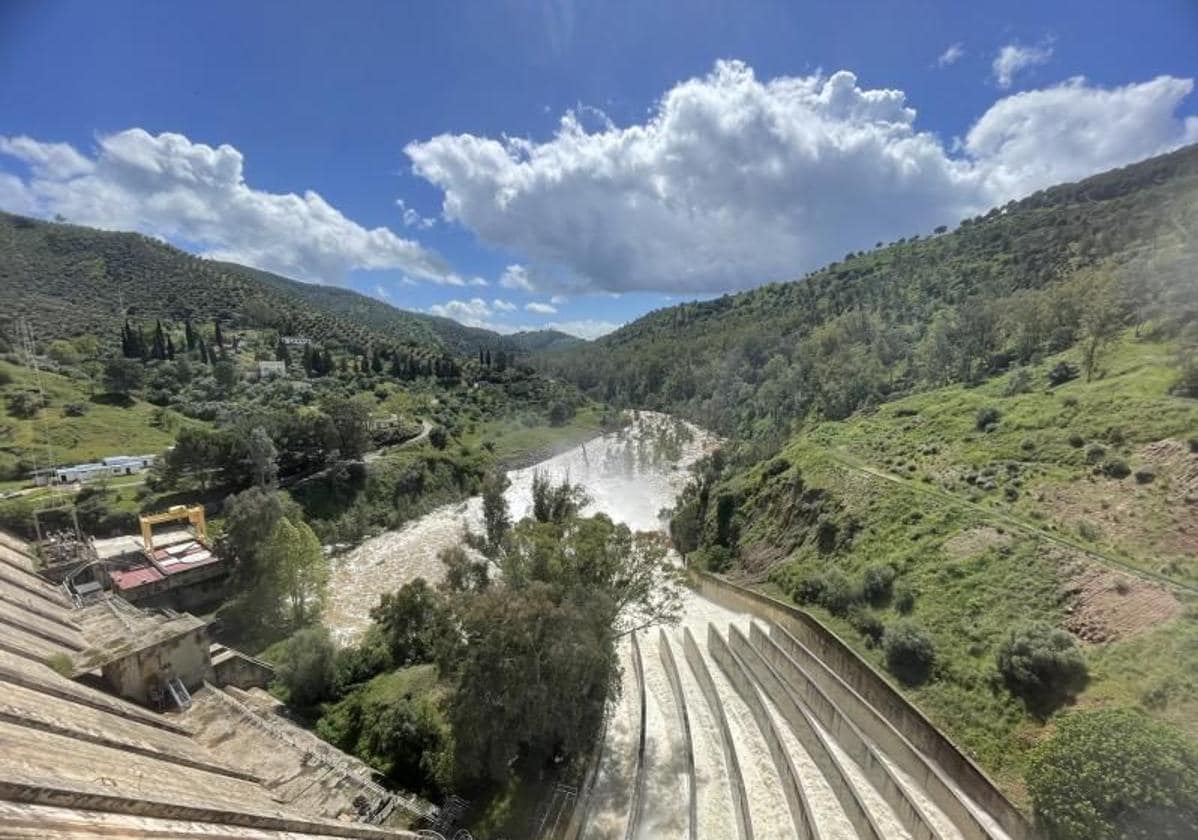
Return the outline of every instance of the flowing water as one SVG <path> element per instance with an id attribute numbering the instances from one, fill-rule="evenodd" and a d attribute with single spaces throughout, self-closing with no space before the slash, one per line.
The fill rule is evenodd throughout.
<path id="1" fill-rule="evenodd" d="M 589 501 L 583 514 L 603 513 L 637 531 L 662 530 L 661 509 L 672 505 L 688 479 L 688 467 L 713 448 L 716 439 L 694 426 L 660 413 L 638 412 L 632 424 L 619 432 L 604 435 L 533 466 L 507 473 L 512 486 L 505 492 L 513 522 L 525 516 L 531 510 L 531 488 L 534 475 L 540 471 L 555 481 L 568 480 L 585 488 Z M 350 641 L 370 625 L 369 612 L 384 593 L 394 591 L 419 576 L 434 584 L 445 575 L 438 556 L 443 549 L 459 544 L 466 530 L 482 531 L 482 497 L 474 497 L 466 501 L 442 506 L 397 530 L 379 535 L 334 559 L 324 620 L 339 641 Z"/>

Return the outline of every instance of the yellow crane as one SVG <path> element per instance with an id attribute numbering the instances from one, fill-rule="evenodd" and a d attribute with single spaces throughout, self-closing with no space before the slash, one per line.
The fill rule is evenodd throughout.
<path id="1" fill-rule="evenodd" d="M 183 520 L 187 520 L 192 527 L 198 541 L 206 545 L 206 524 L 203 506 L 199 505 L 190 506 L 180 505 L 174 505 L 164 512 L 139 516 L 142 538 L 147 552 L 153 552 L 153 526 L 160 523 Z"/>

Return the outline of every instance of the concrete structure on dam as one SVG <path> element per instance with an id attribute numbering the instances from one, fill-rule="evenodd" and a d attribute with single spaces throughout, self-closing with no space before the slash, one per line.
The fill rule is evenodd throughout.
<path id="1" fill-rule="evenodd" d="M 36 575 L 29 545 L 0 533 L 0 835 L 6 838 L 109 837 L 379 838 L 417 837 L 415 833 L 387 827 L 397 816 L 417 817 L 432 812 L 427 804 L 387 792 L 372 780 L 370 769 L 286 720 L 261 688 L 245 688 L 269 673 L 269 666 L 210 643 L 203 622 L 187 614 L 136 609 L 114 595 L 79 609 L 61 588 Z"/>
<path id="2" fill-rule="evenodd" d="M 1026 819 L 983 773 L 874 670 L 826 628 L 800 610 L 707 574 L 691 573 L 693 590 L 686 597 L 680 626 L 654 629 L 631 638 L 621 653 L 625 688 L 607 720 L 602 746 L 580 795 L 568 840 L 696 840 L 700 838 L 843 840 L 1029 840 L 1035 835 Z"/>

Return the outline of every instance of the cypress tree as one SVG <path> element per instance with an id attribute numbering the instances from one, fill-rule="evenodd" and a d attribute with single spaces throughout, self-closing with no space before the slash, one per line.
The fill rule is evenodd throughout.
<path id="1" fill-rule="evenodd" d="M 185 319 L 185 341 L 187 352 L 194 352 L 196 349 L 196 337 L 190 318 Z"/>
<path id="2" fill-rule="evenodd" d="M 214 336 L 215 344 L 223 350 L 224 346 L 224 342 L 221 324 L 218 319 L 214 321 L 215 327 L 215 334 Z"/>
<path id="3" fill-rule="evenodd" d="M 205 342 L 201 336 L 197 339 L 200 356 L 200 361 L 207 366 L 210 362 L 210 357 Z"/>
<path id="4" fill-rule="evenodd" d="M 168 333 L 166 336 L 166 350 L 167 356 L 172 362 L 175 358 L 175 345 L 174 347 L 172 336 Z"/>

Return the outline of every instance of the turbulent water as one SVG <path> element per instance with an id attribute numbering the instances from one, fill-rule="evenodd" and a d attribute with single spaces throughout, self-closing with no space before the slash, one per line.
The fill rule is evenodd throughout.
<path id="1" fill-rule="evenodd" d="M 527 515 L 531 507 L 531 483 L 538 471 L 557 481 L 568 479 L 584 488 L 590 500 L 583 513 L 603 513 L 635 530 L 657 530 L 665 527 L 658 512 L 672 504 L 688 478 L 688 467 L 714 446 L 714 438 L 698 428 L 662 414 L 639 411 L 631 425 L 617 433 L 607 434 L 530 467 L 508 473 L 511 484 L 506 493 L 513 521 Z M 377 536 L 335 559 L 324 621 L 340 641 L 349 641 L 369 626 L 369 611 L 383 595 L 418 577 L 437 583 L 445 573 L 437 555 L 444 549 L 460 543 L 467 528 L 480 532 L 482 526 L 482 505 L 480 496 L 463 502 L 443 506 L 395 531 Z"/>

